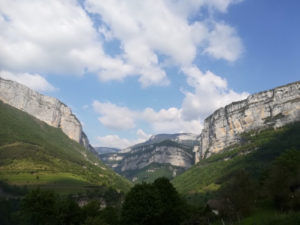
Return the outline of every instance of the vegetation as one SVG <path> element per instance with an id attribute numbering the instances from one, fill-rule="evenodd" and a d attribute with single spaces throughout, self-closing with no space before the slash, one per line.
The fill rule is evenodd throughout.
<path id="1" fill-rule="evenodd" d="M 184 218 L 184 202 L 180 199 L 179 195 L 167 178 L 159 178 L 151 184 L 144 183 L 135 185 L 127 195 L 123 204 L 122 211 L 121 224 L 128 225 L 179 225 Z"/>
<path id="2" fill-rule="evenodd" d="M 226 149 L 222 152 L 202 161 L 172 181 L 175 187 L 185 196 L 189 203 L 203 208 L 207 207 L 218 211 L 218 215 L 208 223 L 196 217 L 189 224 L 256 224 L 296 224 L 300 223 L 299 211 L 300 205 L 300 123 L 297 123 L 275 130 L 254 131 L 243 135 L 243 144 Z"/>
<path id="3" fill-rule="evenodd" d="M 119 190 L 128 191 L 130 187 L 130 182 L 118 175 L 108 168 L 92 153 L 76 142 L 70 139 L 58 128 L 54 128 L 22 111 L 16 109 L 0 101 L 0 122 L 1 126 L 0 133 L 0 180 L 10 184 L 21 185 L 25 185 L 29 188 L 34 188 L 37 186 L 44 188 L 54 189 L 60 192 L 71 193 L 83 191 L 87 189 L 99 186 L 111 186 Z"/>
<path id="4" fill-rule="evenodd" d="M 0 138 L 0 189 L 0 224 L 26 225 L 30 224 L 77 225 L 169 225 L 222 225 L 226 224 L 251 225 L 255 224 L 264 225 L 289 225 L 300 224 L 300 122 L 275 130 L 253 131 L 242 136 L 242 144 L 230 147 L 221 152 L 201 161 L 192 168 L 174 179 L 171 184 L 167 178 L 159 178 L 150 183 L 137 184 L 125 195 L 115 190 L 117 188 L 125 190 L 129 188 L 129 183 L 123 180 L 106 167 L 96 158 L 79 145 L 69 139 L 58 129 L 52 128 L 28 115 L 0 103 L 0 119 L 1 123 Z M 64 194 L 64 187 L 69 193 L 72 189 L 72 195 L 58 195 L 57 191 Z M 77 188 L 82 188 L 86 193 L 74 194 Z M 27 193 L 23 199 L 15 196 L 23 195 Z M 57 192 L 49 191 L 51 187 Z M 163 175 L 162 171 L 156 175 Z"/>
<path id="5" fill-rule="evenodd" d="M 192 196 L 200 196 L 205 197 L 204 195 L 208 196 L 215 192 L 224 184 L 229 180 L 236 171 L 243 169 L 248 172 L 250 176 L 256 179 L 258 183 L 264 182 L 266 175 L 270 169 L 274 160 L 283 152 L 288 149 L 300 150 L 300 122 L 275 130 L 272 129 L 260 131 L 254 131 L 243 135 L 243 144 L 237 146 L 233 146 L 226 149 L 221 153 L 215 154 L 208 158 L 200 161 L 200 162 L 182 174 L 176 177 L 172 182 L 178 191 L 187 197 Z"/>
<path id="6" fill-rule="evenodd" d="M 165 177 L 171 180 L 174 176 L 174 172 L 177 175 L 183 173 L 185 169 L 181 167 L 177 167 L 170 164 L 151 163 L 151 164 L 141 169 L 124 171 L 123 170 L 122 174 L 133 182 L 136 183 L 141 183 L 143 182 L 150 183 L 154 182 L 157 178 L 161 177 Z"/>

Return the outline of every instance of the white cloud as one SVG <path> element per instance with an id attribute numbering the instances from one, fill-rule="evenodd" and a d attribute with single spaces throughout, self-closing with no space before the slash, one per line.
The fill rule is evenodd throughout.
<path id="1" fill-rule="evenodd" d="M 0 71 L 0 77 L 8 80 L 12 80 L 24 85 L 34 90 L 39 91 L 54 91 L 56 90 L 45 78 L 38 74 L 20 73 L 14 73 L 7 71 Z"/>
<path id="2" fill-rule="evenodd" d="M 232 90 L 228 88 L 226 80 L 216 75 L 209 71 L 203 73 L 200 69 L 195 66 L 191 66 L 182 69 L 187 76 L 187 80 L 188 84 L 194 88 L 194 92 L 185 92 L 185 97 L 182 104 L 182 109 L 183 117 L 187 120 L 199 119 L 203 119 L 202 120 L 215 110 L 228 104 L 234 101 L 245 99 L 249 94 L 245 92 L 241 93 L 237 93 Z"/>
<path id="3" fill-rule="evenodd" d="M 238 57 L 242 54 L 243 48 L 243 47 L 242 43 L 240 39 L 237 35 L 235 30 L 231 27 L 225 24 L 221 23 L 216 23 L 215 25 L 215 29 L 209 34 L 208 39 L 209 45 L 205 48 L 204 53 L 206 53 L 212 56 L 217 59 L 224 59 L 228 61 L 232 62 L 238 59 Z"/>
<path id="4" fill-rule="evenodd" d="M 135 120 L 136 114 L 135 112 L 130 110 L 126 107 L 121 107 L 116 105 L 109 102 L 105 102 L 95 101 L 93 103 L 93 107 L 96 112 L 100 114 L 99 121 L 106 127 L 116 130 L 127 130 L 135 127 Z"/>
<path id="5" fill-rule="evenodd" d="M 147 140 L 152 136 L 150 135 L 145 133 L 142 129 L 138 129 L 136 133 L 137 139 L 131 140 L 125 138 L 121 138 L 117 135 L 108 135 L 100 137 L 97 137 L 98 143 L 99 146 L 108 147 L 119 148 L 123 149 L 139 143 L 145 142 Z"/>
<path id="6" fill-rule="evenodd" d="M 138 129 L 136 133 L 136 134 L 138 138 L 138 140 L 142 140 L 145 141 L 151 137 L 151 134 L 149 134 L 145 133 L 142 129 Z"/>
<path id="7" fill-rule="evenodd" d="M 99 146 L 106 147 L 118 148 L 122 149 L 132 145 L 132 142 L 125 138 L 121 138 L 117 135 L 107 135 L 105 136 L 97 137 L 98 142 Z"/>
<path id="8" fill-rule="evenodd" d="M 132 70 L 130 72 L 116 73 L 122 76 L 111 76 L 109 71 L 106 73 L 101 73 L 100 78 L 106 80 L 123 78 L 131 74 L 140 74 L 139 80 L 144 87 L 153 84 L 169 84 L 163 67 L 164 63 L 159 61 L 159 53 L 174 61 L 174 63 L 180 66 L 188 66 L 192 64 L 196 56 L 198 51 L 206 53 L 218 59 L 224 59 L 230 61 L 234 61 L 240 56 L 242 49 L 242 43 L 234 29 L 228 25 L 215 22 L 213 18 L 209 20 L 205 19 L 201 21 L 189 21 L 189 17 L 204 7 L 209 7 L 213 11 L 225 12 L 230 4 L 240 2 L 237 0 L 199 0 L 177 1 L 167 0 L 154 2 L 150 0 L 139 1 L 135 0 L 121 1 L 114 0 L 108 1 L 86 0 L 85 7 L 90 13 L 99 14 L 104 25 L 101 28 L 101 33 L 110 40 L 114 38 L 121 42 L 121 58 L 126 66 L 130 65 Z M 105 28 L 109 26 L 109 30 Z"/>
<path id="9" fill-rule="evenodd" d="M 54 72 L 55 73 L 70 73 L 81 74 L 86 66 L 88 67 L 96 63 L 96 59 L 89 59 L 88 65 L 77 57 L 76 52 L 84 53 L 89 48 L 94 48 L 93 52 L 97 52 L 97 45 L 96 34 L 92 26 L 92 22 L 81 7 L 77 5 L 76 1 L 71 0 L 63 1 L 54 0 L 38 1 L 16 1 L 4 0 L 0 2 L 0 25 L 1 29 L 0 40 L 1 51 L 0 52 L 0 67 L 11 70 L 34 71 L 44 73 Z"/>
<path id="10" fill-rule="evenodd" d="M 87 72 L 98 73 L 100 81 L 121 80 L 129 76 L 138 76 L 139 82 L 145 87 L 151 85 L 169 85 L 163 62 L 159 61 L 159 54 L 164 56 L 180 66 L 188 66 L 192 64 L 198 51 L 206 53 L 218 59 L 223 59 L 234 62 L 241 54 L 242 44 L 234 29 L 228 25 L 215 22 L 212 16 L 209 23 L 205 20 L 192 21 L 188 20 L 192 15 L 205 7 L 209 7 L 211 11 L 226 12 L 229 5 L 240 1 L 237 0 L 196 0 L 178 1 L 166 0 L 154 2 L 150 0 L 141 1 L 137 0 L 117 1 L 118 0 L 104 1 L 88 0 L 84 1 L 84 10 L 76 0 L 49 0 L 41 1 L 1 0 L 0 5 L 0 44 L 1 48 L 0 55 L 0 69 L 11 71 L 48 74 L 54 73 L 59 74 L 70 74 L 81 75 Z M 119 55 L 112 57 L 105 53 L 102 45 L 114 39 L 120 40 L 121 46 Z M 96 26 L 85 10 L 100 15 L 101 19 Z"/>
<path id="11" fill-rule="evenodd" d="M 189 67 L 183 67 L 182 70 L 186 75 L 188 84 L 195 90 L 184 92 L 185 96 L 183 100 L 181 108 L 172 107 L 167 109 L 163 109 L 156 111 L 150 107 L 139 111 L 133 110 L 126 107 L 119 106 L 109 102 L 104 103 L 97 101 L 93 102 L 94 110 L 100 114 L 99 120 L 105 127 L 117 130 L 128 130 L 134 128 L 140 121 L 145 122 L 151 127 L 154 133 L 178 133 L 182 132 L 201 133 L 202 125 L 204 119 L 215 110 L 232 102 L 244 99 L 248 96 L 248 93 L 238 93 L 228 88 L 226 80 L 208 71 L 204 74 L 197 66 L 191 66 Z"/>
<path id="12" fill-rule="evenodd" d="M 168 133 L 185 132 L 200 133 L 202 126 L 200 120 L 184 120 L 181 109 L 174 108 L 164 109 L 159 110 L 161 111 L 156 111 L 151 108 L 147 108 L 141 111 L 136 111 L 129 109 L 126 107 L 119 106 L 109 102 L 103 103 L 98 101 L 94 101 L 93 106 L 95 111 L 100 114 L 99 121 L 102 125 L 108 128 L 115 130 L 128 130 L 134 128 L 139 121 L 142 121 L 148 123 L 155 133 Z M 137 134 L 141 140 L 146 137 L 139 129 Z"/>

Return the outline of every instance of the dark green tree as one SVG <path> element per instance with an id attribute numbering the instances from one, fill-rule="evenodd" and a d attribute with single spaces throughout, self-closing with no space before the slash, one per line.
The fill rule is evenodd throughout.
<path id="1" fill-rule="evenodd" d="M 135 185 L 127 195 L 126 195 L 122 210 L 121 220 L 123 225 L 161 225 L 159 224 L 168 225 L 175 225 L 179 224 L 183 220 L 184 210 L 184 202 L 180 198 L 177 192 L 167 178 L 159 178 L 152 184 L 148 184 L 144 183 Z"/>
<path id="2" fill-rule="evenodd" d="M 58 197 L 54 192 L 48 191 L 43 191 L 39 189 L 37 189 L 28 193 L 23 200 L 21 204 L 21 215 L 25 224 L 34 225 L 54 225 L 58 224 L 57 205 Z"/>
<path id="3" fill-rule="evenodd" d="M 257 193 L 257 184 L 245 170 L 239 170 L 234 174 L 232 178 L 224 187 L 220 192 L 221 194 L 220 198 L 221 202 L 221 215 L 226 217 L 231 220 L 240 220 L 244 216 L 248 215 L 253 207 L 256 199 Z"/>
<path id="4" fill-rule="evenodd" d="M 71 197 L 61 198 L 57 205 L 57 214 L 58 220 L 60 225 L 79 225 L 82 223 L 83 219 L 83 214 L 81 209 L 75 201 L 74 201 Z"/>
<path id="5" fill-rule="evenodd" d="M 155 180 L 153 184 L 156 189 L 157 189 L 159 193 L 159 197 L 161 201 L 161 205 L 162 209 L 161 213 L 159 216 L 159 220 L 157 221 L 157 225 L 168 225 L 166 224 L 175 225 L 180 224 L 180 223 L 184 218 L 186 213 L 185 210 L 185 205 L 184 201 L 180 198 L 179 194 L 167 178 L 163 177 Z"/>
<path id="6" fill-rule="evenodd" d="M 293 149 L 292 150 L 288 150 L 281 154 L 275 161 L 271 169 L 269 177 L 266 183 L 267 190 L 276 207 L 282 210 L 296 209 L 300 209 L 300 151 Z"/>
<path id="7" fill-rule="evenodd" d="M 138 184 L 133 187 L 126 196 L 123 204 L 121 216 L 121 223 L 124 225 L 156 225 L 162 213 L 162 202 L 160 198 L 160 194 L 153 184 L 148 184 L 144 183 L 142 184 Z"/>

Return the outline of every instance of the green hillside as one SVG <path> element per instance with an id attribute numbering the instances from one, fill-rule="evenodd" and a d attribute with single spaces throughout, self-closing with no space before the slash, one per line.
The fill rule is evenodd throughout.
<path id="1" fill-rule="evenodd" d="M 253 131 L 242 136 L 242 144 L 230 147 L 221 152 L 201 161 L 185 172 L 174 179 L 172 182 L 179 192 L 194 199 L 198 196 L 203 199 L 208 199 L 224 184 L 229 180 L 235 172 L 241 169 L 244 169 L 259 182 L 263 182 L 265 174 L 267 173 L 272 163 L 280 154 L 286 150 L 293 149 L 300 151 L 300 122 L 298 122 L 276 130 L 271 129 L 262 131 Z"/>
<path id="2" fill-rule="evenodd" d="M 26 113 L 12 107 L 0 101 L 0 180 L 4 181 L 10 184 L 23 185 L 30 187 L 39 185 L 39 186 L 67 192 L 74 192 L 100 185 L 110 186 L 116 189 L 125 191 L 129 190 L 131 183 L 118 175 L 106 166 L 93 154 L 76 142 L 70 139 L 58 128 L 52 127 Z"/>

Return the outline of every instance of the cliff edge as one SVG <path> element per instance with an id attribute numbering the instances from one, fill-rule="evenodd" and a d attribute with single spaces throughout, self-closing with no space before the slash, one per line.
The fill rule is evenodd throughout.
<path id="1" fill-rule="evenodd" d="M 241 133 L 259 129 L 272 128 L 277 128 L 292 122 L 299 121 L 300 119 L 300 82 L 295 82 L 277 88 L 251 95 L 247 99 L 237 102 L 232 103 L 224 107 L 217 110 L 204 121 L 204 126 L 201 134 L 198 139 L 199 146 L 194 149 L 195 153 L 195 160 L 196 164 L 200 159 L 206 158 L 212 154 L 216 153 L 233 144 L 238 143 L 241 139 Z"/>
<path id="2" fill-rule="evenodd" d="M 59 128 L 71 139 L 81 144 L 87 149 L 93 151 L 93 147 L 89 143 L 89 141 L 83 130 L 80 122 L 72 112 L 70 108 L 55 98 L 43 95 L 23 85 L 13 81 L 0 78 L 0 100 L 18 109 L 26 112 L 40 120 L 46 122 L 48 125 Z"/>

